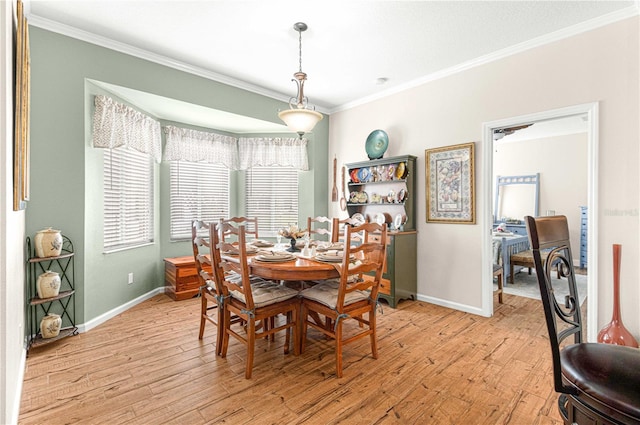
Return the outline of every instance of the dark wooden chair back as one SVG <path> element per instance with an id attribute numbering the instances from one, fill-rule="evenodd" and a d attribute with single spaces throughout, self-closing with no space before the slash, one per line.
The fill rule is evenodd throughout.
<path id="1" fill-rule="evenodd" d="M 565 216 L 535 217 L 527 216 L 525 218 L 544 310 L 552 353 L 554 386 L 557 393 L 561 393 L 558 402 L 559 411 L 566 425 L 575 424 L 640 424 L 640 351 L 636 348 L 607 344 L 582 342 L 582 326 L 580 309 L 570 245 L 567 220 Z M 551 281 L 552 269 L 555 265 L 560 280 L 568 285 L 569 293 L 560 304 L 555 297 Z M 541 250 L 545 250 L 545 259 Z M 573 341 L 567 340 L 573 335 Z"/>
<path id="2" fill-rule="evenodd" d="M 557 392 L 568 394 L 574 391 L 563 384 L 561 372 L 560 355 L 561 343 L 568 337 L 573 335 L 575 344 L 582 342 L 582 325 L 580 307 L 570 246 L 568 224 L 565 216 L 536 217 L 526 216 L 525 220 L 533 255 L 533 260 L 539 285 L 551 347 L 554 373 L 554 387 Z M 557 269 L 557 276 L 568 285 L 569 294 L 565 298 L 564 303 L 559 303 L 554 295 L 551 279 L 553 264 Z"/>

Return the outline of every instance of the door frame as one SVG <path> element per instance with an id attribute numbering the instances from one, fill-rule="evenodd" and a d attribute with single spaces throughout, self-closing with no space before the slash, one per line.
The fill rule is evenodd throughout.
<path id="1" fill-rule="evenodd" d="M 597 294 L 598 258 L 597 254 L 598 240 L 598 216 L 597 212 L 598 194 L 599 102 L 594 102 L 556 109 L 525 115 L 517 116 L 483 123 L 482 183 L 481 188 L 481 195 L 484 207 L 480 213 L 480 223 L 486 230 L 482 232 L 482 315 L 489 317 L 493 315 L 492 230 L 493 222 L 492 218 L 493 179 L 493 129 L 516 126 L 528 123 L 585 114 L 587 118 L 587 124 L 588 200 L 587 223 L 588 240 L 587 245 L 588 276 L 587 301 L 587 341 L 596 341 L 597 333 L 598 315 Z"/>

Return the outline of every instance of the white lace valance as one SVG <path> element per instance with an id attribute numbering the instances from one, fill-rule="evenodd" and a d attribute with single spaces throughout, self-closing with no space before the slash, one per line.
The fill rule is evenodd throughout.
<path id="1" fill-rule="evenodd" d="M 307 139 L 291 138 L 240 138 L 239 143 L 240 169 L 245 170 L 257 166 L 289 166 L 304 171 L 308 171 Z"/>
<path id="2" fill-rule="evenodd" d="M 238 167 L 238 161 L 237 138 L 213 133 L 200 131 L 172 126 L 165 126 L 166 142 L 164 156 L 164 161 L 180 161 L 214 163 L 222 164 L 231 170 L 236 170 Z"/>
<path id="3" fill-rule="evenodd" d="M 161 127 L 159 122 L 144 114 L 130 107 L 119 103 L 108 97 L 101 95 L 95 95 L 95 109 L 93 123 L 93 146 L 97 148 L 107 148 L 111 149 L 124 146 L 153 156 L 155 160 L 159 162 L 161 158 Z"/>

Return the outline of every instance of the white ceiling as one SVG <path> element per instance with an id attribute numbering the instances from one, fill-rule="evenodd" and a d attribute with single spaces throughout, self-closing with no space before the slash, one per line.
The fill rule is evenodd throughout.
<path id="1" fill-rule="evenodd" d="M 307 0 L 283 1 L 273 0 L 151 1 L 109 0 L 73 1 L 51 0 L 25 0 L 25 8 L 30 24 L 130 53 L 282 100 L 295 95 L 295 84 L 291 82 L 292 74 L 298 70 L 298 35 L 292 25 L 301 20 L 310 27 L 302 36 L 302 69 L 309 75 L 304 91 L 321 112 L 329 113 L 377 98 L 459 70 L 638 14 L 639 1 L 437 1 Z M 387 78 L 386 84 L 376 84 L 377 78 Z"/>

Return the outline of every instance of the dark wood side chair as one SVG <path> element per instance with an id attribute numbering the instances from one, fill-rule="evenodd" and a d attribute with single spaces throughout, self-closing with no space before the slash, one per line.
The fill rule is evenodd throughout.
<path id="1" fill-rule="evenodd" d="M 219 355 L 222 347 L 222 326 L 223 312 L 219 305 L 220 301 L 219 295 L 212 271 L 212 265 L 210 257 L 210 245 L 209 241 L 210 225 L 204 221 L 194 220 L 192 223 L 192 242 L 194 259 L 197 273 L 200 284 L 201 308 L 199 339 L 202 340 L 204 335 L 205 326 L 207 322 L 213 323 L 216 327 L 216 354 Z"/>
<path id="2" fill-rule="evenodd" d="M 383 225 L 369 223 L 357 227 L 345 226 L 344 241 L 344 256 L 339 269 L 340 281 L 328 280 L 301 291 L 302 305 L 301 319 L 302 323 L 302 345 L 303 351 L 308 327 L 312 327 L 335 341 L 336 369 L 337 378 L 343 376 L 342 350 L 344 345 L 369 336 L 373 359 L 377 359 L 376 313 L 378 293 L 382 276 L 386 249 L 387 227 Z M 351 246 L 351 235 L 364 231 L 366 241 L 357 246 Z M 347 320 L 352 320 L 365 326 L 349 329 L 348 337 L 342 332 Z M 369 240 L 368 235 L 375 232 L 381 237 Z M 364 273 L 373 273 L 372 277 Z"/>
<path id="3" fill-rule="evenodd" d="M 297 291 L 272 281 L 264 280 L 259 281 L 253 280 L 249 273 L 246 249 L 246 234 L 244 225 L 235 226 L 233 222 L 221 222 L 210 225 L 211 252 L 213 271 L 223 299 L 223 331 L 221 356 L 226 357 L 230 336 L 246 345 L 246 355 L 245 378 L 250 379 L 252 374 L 256 338 L 269 336 L 280 331 L 286 331 L 285 354 L 289 352 L 291 330 L 294 337 L 294 354 L 299 355 L 299 340 L 298 321 L 300 305 Z M 278 326 L 256 326 L 260 323 L 271 323 L 270 319 L 282 313 L 286 318 L 286 323 Z M 237 241 L 237 246 L 222 240 L 222 234 L 233 235 Z M 238 253 L 237 258 L 222 257 L 221 252 L 237 249 Z M 239 317 L 245 324 L 240 327 L 232 327 L 231 315 Z"/>
<path id="4" fill-rule="evenodd" d="M 575 424 L 640 424 L 640 349 L 608 344 L 582 342 L 582 323 L 569 238 L 568 224 L 565 216 L 530 217 L 525 218 L 533 255 L 534 264 L 540 289 L 552 354 L 554 386 L 556 392 L 560 393 L 559 402 L 560 413 L 566 425 Z M 569 295 L 560 303 L 556 300 L 551 284 L 551 274 L 554 264 L 561 279 L 569 285 Z M 570 336 L 574 336 L 573 343 L 561 343 Z M 548 253 L 544 260 L 541 251 L 547 249 Z"/>

